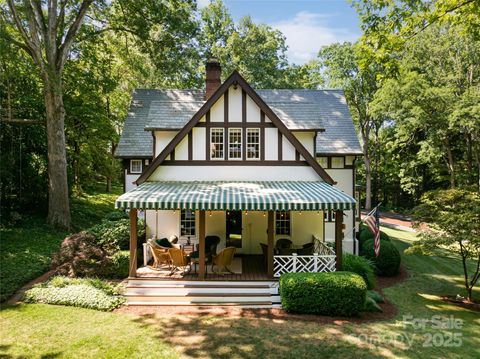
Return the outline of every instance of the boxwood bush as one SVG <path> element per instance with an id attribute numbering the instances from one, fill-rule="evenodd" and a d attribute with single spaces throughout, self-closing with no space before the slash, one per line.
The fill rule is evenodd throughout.
<path id="1" fill-rule="evenodd" d="M 124 298 L 119 296 L 115 287 L 107 283 L 97 279 L 90 279 L 86 278 L 82 279 L 77 278 L 55 277 L 48 282 L 40 284 L 25 292 L 24 301 L 28 303 L 38 303 L 62 305 L 80 307 L 105 311 L 111 311 L 124 303 Z"/>
<path id="2" fill-rule="evenodd" d="M 401 257 L 399 252 L 395 246 L 390 242 L 382 241 L 380 247 L 380 252 L 378 257 L 375 256 L 374 249 L 374 241 L 375 240 L 371 239 L 365 242 L 361 252 L 362 256 L 363 256 L 372 261 L 375 265 L 376 273 L 381 276 L 394 276 L 398 274 L 400 266 L 401 261 Z"/>
<path id="3" fill-rule="evenodd" d="M 280 290 L 282 305 L 283 309 L 289 312 L 304 313 L 310 313 L 334 316 L 353 316 L 357 315 L 364 310 L 365 306 L 367 287 L 362 277 L 355 273 L 339 271 L 341 272 L 321 273 L 291 273 L 283 274 L 280 279 Z"/>
<path id="4" fill-rule="evenodd" d="M 361 276 L 364 280 L 367 286 L 367 289 L 373 289 L 375 286 L 375 266 L 372 261 L 369 260 L 364 257 L 359 256 L 348 253 L 343 253 L 342 270 L 352 272 L 357 274 Z"/>

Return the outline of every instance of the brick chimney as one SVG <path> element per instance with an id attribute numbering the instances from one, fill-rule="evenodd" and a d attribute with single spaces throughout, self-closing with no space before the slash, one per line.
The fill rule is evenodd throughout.
<path id="1" fill-rule="evenodd" d="M 221 83 L 221 68 L 220 64 L 218 60 L 212 57 L 206 64 L 206 83 L 205 96 L 205 100 L 208 100 L 215 91 L 220 87 Z"/>

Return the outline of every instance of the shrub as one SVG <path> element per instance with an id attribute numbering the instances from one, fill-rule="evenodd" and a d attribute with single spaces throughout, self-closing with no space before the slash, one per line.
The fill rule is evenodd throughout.
<path id="1" fill-rule="evenodd" d="M 374 237 L 373 233 L 367 228 L 365 228 L 360 232 L 359 239 L 359 244 L 360 248 L 362 248 L 364 243 L 370 239 L 373 239 Z M 381 241 L 390 241 L 390 237 L 385 232 L 381 231 L 380 232 L 380 237 Z"/>
<path id="2" fill-rule="evenodd" d="M 56 274 L 72 277 L 81 276 L 94 276 L 103 271 L 109 263 L 108 252 L 98 245 L 96 238 L 92 235 L 85 232 L 81 232 L 65 238 L 61 244 L 60 250 L 52 256 L 52 268 L 55 269 Z"/>
<path id="3" fill-rule="evenodd" d="M 116 210 L 118 211 L 113 211 L 105 215 L 104 219 L 108 221 L 117 221 L 123 219 L 129 219 L 129 215 L 124 211 Z"/>
<path id="4" fill-rule="evenodd" d="M 72 306 L 106 311 L 110 311 L 124 303 L 124 298 L 117 296 L 117 290 L 109 284 L 96 279 L 74 279 L 63 277 L 55 277 L 48 282 L 36 286 L 25 293 L 24 300 L 28 303 L 37 303 L 52 304 Z"/>
<path id="5" fill-rule="evenodd" d="M 364 280 L 367 286 L 367 289 L 373 289 L 375 286 L 375 273 L 374 271 L 375 267 L 372 261 L 369 260 L 364 257 L 359 256 L 348 253 L 344 253 L 343 256 L 342 266 L 342 270 L 355 273 L 361 276 Z"/>
<path id="6" fill-rule="evenodd" d="M 106 248 L 114 250 L 126 250 L 129 248 L 130 232 L 130 223 L 129 219 L 120 219 L 115 221 L 107 220 L 102 221 L 101 223 L 89 229 L 88 232 L 95 236 L 98 240 L 99 244 Z M 143 220 L 138 220 L 138 230 L 137 234 L 140 240 L 145 236 L 145 226 Z"/>
<path id="7" fill-rule="evenodd" d="M 120 251 L 115 253 L 110 257 L 110 261 L 105 268 L 101 276 L 107 278 L 115 278 L 115 279 L 128 277 L 129 273 L 129 261 L 130 255 L 129 251 Z"/>
<path id="8" fill-rule="evenodd" d="M 364 243 L 362 250 L 362 255 L 373 262 L 375 265 L 376 273 L 381 276 L 393 276 L 398 274 L 401 261 L 401 257 L 399 252 L 395 246 L 390 242 L 382 241 L 380 248 L 380 252 L 378 257 L 375 256 L 374 249 L 374 240 L 370 239 Z"/>
<path id="9" fill-rule="evenodd" d="M 313 313 L 333 316 L 337 315 L 344 316 L 353 316 L 358 314 L 364 310 L 367 290 L 364 280 L 357 274 L 349 272 L 334 272 L 330 273 L 291 273 L 283 274 L 280 279 L 280 290 L 282 305 L 285 310 L 289 312 L 306 313 Z"/>

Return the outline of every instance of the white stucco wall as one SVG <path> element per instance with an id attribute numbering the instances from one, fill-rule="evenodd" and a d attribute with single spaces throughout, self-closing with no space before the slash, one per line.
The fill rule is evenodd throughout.
<path id="1" fill-rule="evenodd" d="M 164 148 L 168 145 L 177 133 L 177 131 L 155 131 L 155 157 L 162 152 Z"/>
<path id="2" fill-rule="evenodd" d="M 125 192 L 127 192 L 131 190 L 136 187 L 136 184 L 134 183 L 138 178 L 140 174 L 127 174 L 127 170 L 124 170 L 125 174 Z"/>
<path id="3" fill-rule="evenodd" d="M 309 166 L 271 166 L 267 168 L 259 166 L 239 166 L 229 165 L 228 167 L 220 166 L 161 166 L 156 169 L 153 174 L 149 177 L 148 181 L 174 180 L 181 181 L 208 180 L 212 181 L 216 180 L 235 181 L 253 181 L 251 180 L 264 181 L 283 180 L 314 181 L 319 180 L 318 174 Z"/>

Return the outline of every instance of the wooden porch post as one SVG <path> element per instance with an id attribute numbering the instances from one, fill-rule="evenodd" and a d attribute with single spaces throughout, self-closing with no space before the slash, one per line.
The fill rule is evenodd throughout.
<path id="1" fill-rule="evenodd" d="M 205 262 L 206 258 L 205 247 L 205 210 L 200 210 L 199 213 L 199 273 L 199 277 L 200 281 L 205 279 Z"/>
<path id="2" fill-rule="evenodd" d="M 273 266 L 274 254 L 274 211 L 268 211 L 268 224 L 267 228 L 268 242 L 267 265 L 267 273 L 269 278 L 273 278 L 274 270 Z"/>
<path id="3" fill-rule="evenodd" d="M 129 210 L 130 224 L 130 248 L 129 277 L 136 277 L 137 273 L 137 208 L 133 208 Z"/>
<path id="4" fill-rule="evenodd" d="M 336 264 L 336 270 L 338 271 L 342 270 L 342 255 L 343 249 L 342 251 L 343 231 L 343 211 L 339 210 L 335 210 L 335 242 Z"/>

